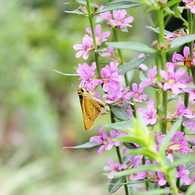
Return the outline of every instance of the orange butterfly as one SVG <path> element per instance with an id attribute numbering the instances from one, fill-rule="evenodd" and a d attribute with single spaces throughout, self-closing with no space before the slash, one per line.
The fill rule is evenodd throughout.
<path id="1" fill-rule="evenodd" d="M 77 93 L 78 93 L 81 106 L 83 114 L 84 121 L 84 125 L 86 130 L 91 130 L 93 128 L 95 120 L 100 116 L 101 112 L 101 107 L 104 107 L 105 109 L 105 104 L 100 100 L 94 97 L 93 94 L 84 88 L 82 87 L 78 87 L 77 89 Z"/>

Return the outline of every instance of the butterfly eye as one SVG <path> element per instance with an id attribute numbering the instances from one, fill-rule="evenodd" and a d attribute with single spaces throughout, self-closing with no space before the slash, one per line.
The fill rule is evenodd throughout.
<path id="1" fill-rule="evenodd" d="M 82 92 L 86 91 L 82 88 L 81 87 L 81 92 Z"/>

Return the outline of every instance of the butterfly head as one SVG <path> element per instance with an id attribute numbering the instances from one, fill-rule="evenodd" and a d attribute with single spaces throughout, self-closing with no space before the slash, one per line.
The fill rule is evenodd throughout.
<path id="1" fill-rule="evenodd" d="M 82 95 L 85 91 L 86 93 L 86 89 L 82 87 L 78 87 L 77 90 L 78 95 Z"/>

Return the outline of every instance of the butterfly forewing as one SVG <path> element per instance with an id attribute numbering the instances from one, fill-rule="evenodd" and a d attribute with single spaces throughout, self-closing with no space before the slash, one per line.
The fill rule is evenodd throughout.
<path id="1" fill-rule="evenodd" d="M 82 101 L 83 112 L 84 122 L 86 130 L 90 130 L 93 126 L 96 119 L 97 119 L 101 112 L 100 106 L 99 105 L 92 97 L 90 98 L 86 96 L 87 97 L 83 97 L 84 99 L 83 103 Z"/>
<path id="2" fill-rule="evenodd" d="M 95 120 L 96 120 L 101 113 L 101 108 L 99 107 L 105 107 L 104 103 L 100 100 L 95 98 L 92 94 L 83 88 L 82 87 L 78 87 L 77 91 L 79 96 L 81 106 L 83 114 L 84 122 L 84 123 L 86 130 L 90 130 L 94 125 Z"/>

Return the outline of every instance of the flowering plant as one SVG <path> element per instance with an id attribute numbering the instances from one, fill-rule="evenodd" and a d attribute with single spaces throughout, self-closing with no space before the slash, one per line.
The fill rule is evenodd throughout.
<path id="1" fill-rule="evenodd" d="M 98 155 L 115 147 L 117 152 L 118 162 L 108 159 L 109 166 L 104 167 L 104 171 L 109 171 L 108 176 L 111 181 L 108 188 L 110 194 L 114 193 L 123 185 L 126 195 L 135 194 L 185 194 L 190 195 L 195 193 L 194 173 L 195 159 L 193 148 L 195 146 L 193 135 L 195 135 L 195 110 L 193 105 L 195 104 L 195 54 L 194 50 L 195 28 L 193 21 L 195 20 L 195 0 L 173 0 L 168 2 L 165 0 L 144 0 L 132 1 L 128 0 L 116 1 L 110 1 L 104 6 L 92 5 L 90 0 L 86 0 L 86 7 L 80 7 L 76 10 L 68 13 L 74 13 L 88 17 L 90 27 L 85 28 L 87 33 L 83 38 L 83 44 L 77 44 L 72 47 L 76 50 L 80 50 L 76 54 L 76 59 L 82 56 L 84 60 L 88 59 L 89 55 L 94 55 L 94 62 L 90 65 L 86 63 L 79 64 L 77 70 L 78 75 L 81 79 L 80 87 L 83 87 L 90 91 L 95 91 L 96 87 L 101 86 L 104 93 L 103 97 L 107 99 L 106 102 L 110 109 L 112 123 L 105 126 L 99 126 L 99 135 L 91 137 L 89 142 L 76 148 L 99 146 Z M 142 43 L 132 42 L 119 42 L 117 34 L 119 30 L 127 34 L 129 28 L 133 28 L 134 16 L 128 16 L 128 9 L 135 9 L 140 6 L 147 8 L 146 15 L 154 14 L 155 22 L 150 18 L 151 26 L 147 27 L 154 32 L 156 37 L 150 47 Z M 173 16 L 181 19 L 184 23 L 184 28 L 178 32 L 170 32 L 165 30 L 165 25 L 168 21 L 167 18 Z M 121 49 L 125 49 L 140 52 L 139 56 L 128 62 L 125 63 Z M 132 83 L 128 77 L 128 72 L 137 69 L 140 75 L 140 82 L 136 83 Z M 167 53 L 179 47 L 183 48 L 183 55 L 174 51 L 172 58 L 172 62 L 167 62 Z M 102 25 L 106 24 L 111 30 L 101 33 L 102 28 L 100 24 L 94 24 L 94 17 L 101 17 L 100 21 Z M 144 183 L 142 192 L 134 192 L 131 186 L 137 183 Z M 149 55 L 154 53 L 154 62 L 147 65 L 143 64 Z M 149 94 L 145 94 L 144 90 L 150 87 L 155 93 L 155 97 Z M 170 104 L 177 100 L 178 104 L 174 111 L 169 110 Z M 109 60 L 104 67 L 100 66 L 100 61 L 104 60 L 106 56 Z M 187 11 L 187 21 L 182 16 L 182 11 Z M 106 132 L 107 128 L 111 128 L 110 133 Z M 112 34 L 112 42 L 108 41 Z M 104 48 L 106 43 L 107 49 Z"/>

